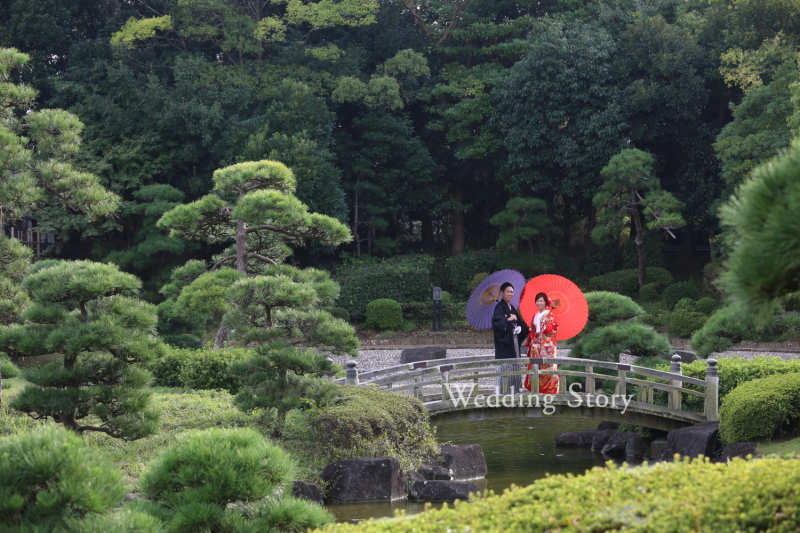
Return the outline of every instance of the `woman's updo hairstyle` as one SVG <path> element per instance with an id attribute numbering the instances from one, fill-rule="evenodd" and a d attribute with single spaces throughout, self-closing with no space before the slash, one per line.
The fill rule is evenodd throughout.
<path id="1" fill-rule="evenodd" d="M 544 299 L 546 307 L 550 307 L 552 306 L 552 302 L 551 301 L 548 297 L 546 293 L 542 292 L 536 294 L 534 299 L 534 303 L 540 299 L 540 298 Z"/>

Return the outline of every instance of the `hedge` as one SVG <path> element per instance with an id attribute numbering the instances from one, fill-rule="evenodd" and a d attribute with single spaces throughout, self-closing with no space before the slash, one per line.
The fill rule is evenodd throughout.
<path id="1" fill-rule="evenodd" d="M 694 299 L 698 294 L 698 289 L 692 282 L 679 282 L 668 286 L 664 290 L 662 294 L 662 301 L 666 304 L 669 309 L 674 309 L 677 303 L 684 298 Z"/>
<path id="2" fill-rule="evenodd" d="M 719 395 L 720 403 L 734 389 L 743 383 L 779 374 L 800 373 L 800 359 L 784 360 L 776 356 L 759 355 L 750 361 L 739 356 L 731 358 L 719 358 L 717 365 L 719 377 Z M 684 375 L 704 380 L 707 366 L 707 361 L 698 360 L 691 363 L 682 364 L 682 371 Z M 684 396 L 687 401 L 692 396 Z"/>
<path id="3" fill-rule="evenodd" d="M 753 314 L 734 306 L 728 306 L 719 309 L 707 320 L 703 327 L 693 335 L 690 345 L 700 358 L 706 358 L 713 352 L 724 351 L 734 344 L 744 340 L 763 341 L 783 340 L 789 338 L 796 338 L 800 333 L 800 314 L 777 312 L 773 315 L 769 324 L 764 328 L 758 328 Z"/>
<path id="4" fill-rule="evenodd" d="M 708 297 L 703 297 L 696 301 L 695 304 L 696 311 L 709 316 L 719 308 L 719 302 L 712 298 Z"/>
<path id="5" fill-rule="evenodd" d="M 213 349 L 207 348 L 196 350 L 173 348 L 163 357 L 156 360 L 149 365 L 149 369 L 153 375 L 154 385 L 159 386 L 203 390 L 226 390 L 233 394 L 237 393 L 241 385 L 241 381 L 228 370 L 231 362 L 247 359 L 253 355 L 253 350 L 238 347 L 230 347 L 221 349 Z"/>
<path id="6" fill-rule="evenodd" d="M 322 410 L 311 422 L 314 434 L 312 438 L 319 452 L 328 461 L 359 457 L 393 456 L 397 458 L 404 470 L 409 471 L 414 470 L 424 458 L 438 456 L 438 449 L 435 439 L 435 430 L 431 427 L 428 412 L 422 403 L 414 397 L 368 387 L 341 386 L 338 398 Z"/>
<path id="7" fill-rule="evenodd" d="M 499 495 L 492 495 L 411 516 L 331 526 L 325 531 L 363 533 L 414 531 L 418 533 L 479 531 L 513 533 L 552 531 L 567 533 L 612 531 L 657 532 L 712 531 L 716 533 L 730 533 L 746 531 L 791 532 L 800 529 L 800 501 L 797 497 L 797 488 L 800 484 L 800 461 L 772 458 L 747 461 L 737 458 L 728 463 L 711 464 L 705 459 L 658 463 L 649 467 L 596 467 L 579 476 L 557 475 L 538 480 L 528 487 L 515 487 Z"/>
<path id="8" fill-rule="evenodd" d="M 623 270 L 615 271 L 591 278 L 587 285 L 587 291 L 604 291 L 615 292 L 631 296 L 637 295 L 640 289 L 637 269 L 625 269 Z M 647 280 L 648 284 L 656 284 L 659 286 L 664 286 L 672 282 L 672 276 L 665 268 L 646 268 Z"/>
<path id="9" fill-rule="evenodd" d="M 669 325 L 671 333 L 679 337 L 688 338 L 695 332 L 702 328 L 709 317 L 701 313 L 685 311 L 676 311 L 670 317 Z"/>
<path id="10" fill-rule="evenodd" d="M 363 322 L 366 317 L 366 307 L 369 302 L 383 298 L 392 299 L 400 303 L 430 301 L 432 296 L 431 273 L 434 258 L 424 255 L 407 255 L 372 263 L 357 264 L 341 268 L 331 276 L 340 283 L 341 291 L 335 306 L 345 309 L 349 313 L 352 320 L 356 322 Z"/>
<path id="11" fill-rule="evenodd" d="M 660 297 L 658 290 L 659 285 L 655 283 L 649 283 L 639 288 L 639 296 L 640 300 L 647 303 L 652 302 L 658 301 Z"/>
<path id="12" fill-rule="evenodd" d="M 726 442 L 753 441 L 777 437 L 794 437 L 800 434 L 800 383 L 800 373 L 793 373 L 772 376 L 740 384 L 727 395 L 720 409 L 720 424 L 719 429 L 721 439 Z"/>
<path id="13" fill-rule="evenodd" d="M 450 258 L 445 263 L 445 282 L 443 288 L 451 292 L 457 300 L 466 300 L 470 294 L 470 283 L 475 275 L 482 272 L 491 273 L 499 269 L 499 265 L 505 257 L 504 252 L 493 250 L 478 250 L 464 253 Z"/>
<path id="14" fill-rule="evenodd" d="M 401 305 L 395 300 L 383 298 L 385 299 L 379 299 L 369 302 L 366 309 L 366 325 L 371 328 L 378 330 L 398 330 L 402 328 L 403 324 L 403 313 Z"/>

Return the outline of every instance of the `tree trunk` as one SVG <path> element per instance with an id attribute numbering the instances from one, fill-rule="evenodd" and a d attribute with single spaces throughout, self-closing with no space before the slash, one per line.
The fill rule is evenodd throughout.
<path id="1" fill-rule="evenodd" d="M 236 263 L 238 271 L 246 274 L 247 255 L 246 248 L 246 224 L 241 220 L 237 220 L 237 232 L 235 240 L 236 256 Z"/>
<path id="2" fill-rule="evenodd" d="M 453 219 L 453 242 L 451 250 L 451 255 L 457 255 L 462 254 L 465 250 L 465 225 L 463 204 L 464 196 L 464 192 L 461 183 L 461 177 L 454 188 L 454 198 L 458 204 L 454 209 L 452 213 Z"/>
<path id="3" fill-rule="evenodd" d="M 643 244 L 644 231 L 642 223 L 641 215 L 638 204 L 637 191 L 633 190 L 631 194 L 632 210 L 631 212 L 635 227 L 635 241 L 638 257 L 638 270 L 639 286 L 642 287 L 647 283 L 646 274 L 646 265 L 647 265 L 645 252 Z"/>
<path id="4" fill-rule="evenodd" d="M 562 196 L 564 208 L 563 217 L 563 222 L 562 245 L 565 252 L 569 251 L 571 233 L 572 217 L 572 201 L 571 197 L 565 195 Z"/>
<path id="5" fill-rule="evenodd" d="M 226 339 L 226 332 L 224 326 L 224 315 L 218 328 L 214 343 L 217 348 L 222 348 L 224 343 Z"/>
<path id="6" fill-rule="evenodd" d="M 715 233 L 712 228 L 708 233 L 709 245 L 710 250 L 710 255 L 712 262 L 716 257 L 716 250 Z"/>
<path id="7" fill-rule="evenodd" d="M 353 228 L 352 230 L 354 239 L 356 246 L 356 257 L 359 258 L 361 257 L 361 240 L 359 236 L 358 230 L 359 224 L 359 194 L 358 189 L 360 181 L 358 179 L 355 185 L 354 196 L 354 211 Z"/>
<path id="8" fill-rule="evenodd" d="M 687 225 L 683 227 L 684 237 L 683 248 L 684 264 L 684 268 L 692 271 L 694 263 L 694 253 L 693 234 L 693 230 L 691 226 Z"/>
<path id="9" fill-rule="evenodd" d="M 427 213 L 422 217 L 421 224 L 421 235 L 422 247 L 425 252 L 429 252 L 433 251 L 434 245 L 434 233 L 432 216 Z"/>

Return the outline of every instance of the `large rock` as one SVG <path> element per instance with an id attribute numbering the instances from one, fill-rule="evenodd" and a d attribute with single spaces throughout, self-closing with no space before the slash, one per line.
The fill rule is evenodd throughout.
<path id="1" fill-rule="evenodd" d="M 600 452 L 604 447 L 610 438 L 618 432 L 614 430 L 605 430 L 603 431 L 595 431 L 591 446 L 592 451 Z"/>
<path id="2" fill-rule="evenodd" d="M 558 447 L 573 447 L 571 448 L 591 447 L 596 434 L 598 430 L 575 430 L 556 434 L 554 438 L 554 445 Z"/>
<path id="3" fill-rule="evenodd" d="M 724 463 L 735 457 L 745 458 L 749 455 L 756 456 L 756 445 L 752 442 L 737 442 L 735 443 L 727 444 L 717 458 Z"/>
<path id="4" fill-rule="evenodd" d="M 299 481 L 293 481 L 291 493 L 295 498 L 305 499 L 322 505 L 324 503 L 322 495 L 316 484 Z"/>
<path id="5" fill-rule="evenodd" d="M 416 482 L 412 487 L 409 497 L 414 500 L 419 501 L 449 501 L 459 499 L 468 499 L 470 493 L 475 493 L 479 492 L 479 488 L 473 483 L 467 482 L 436 480 L 428 480 L 420 482 Z"/>
<path id="6" fill-rule="evenodd" d="M 417 347 L 405 349 L 401 352 L 401 364 L 440 359 L 446 359 L 446 348 L 442 347 Z"/>
<path id="7" fill-rule="evenodd" d="M 606 442 L 601 451 L 605 455 L 625 455 L 627 452 L 627 446 L 629 441 L 639 436 L 635 434 L 627 432 L 615 432 Z"/>
<path id="8" fill-rule="evenodd" d="M 682 456 L 694 458 L 700 455 L 710 458 L 714 457 L 716 451 L 719 449 L 718 422 L 706 422 L 670 431 L 667 436 L 668 448 L 665 455 L 665 459 L 670 459 L 674 454 L 678 454 Z"/>
<path id="9" fill-rule="evenodd" d="M 596 429 L 600 431 L 614 430 L 618 430 L 620 424 L 617 422 L 605 421 L 601 421 Z"/>
<path id="10" fill-rule="evenodd" d="M 482 478 L 486 475 L 488 471 L 484 456 L 480 445 L 476 444 L 464 444 L 462 445 L 442 445 L 441 450 L 442 466 L 450 471 L 453 480 L 468 480 Z"/>
<path id="11" fill-rule="evenodd" d="M 417 470 L 418 473 L 422 475 L 425 480 L 452 480 L 453 477 L 448 469 L 438 465 L 424 465 Z"/>
<path id="12" fill-rule="evenodd" d="M 325 500 L 333 503 L 348 502 L 388 501 L 403 499 L 407 496 L 405 478 L 402 473 L 398 461 L 392 457 L 378 457 L 376 458 L 363 458 L 347 459 L 328 464 L 323 470 L 321 476 L 328 488 Z"/>
<path id="13" fill-rule="evenodd" d="M 666 458 L 666 454 L 668 450 L 668 443 L 666 439 L 657 439 L 652 441 L 650 445 L 650 454 L 653 459 L 657 460 L 661 460 Z"/>
<path id="14" fill-rule="evenodd" d="M 634 434 L 634 437 L 629 439 L 627 442 L 625 451 L 626 455 L 642 458 L 646 458 L 650 457 L 650 446 L 646 440 L 639 435 Z"/>

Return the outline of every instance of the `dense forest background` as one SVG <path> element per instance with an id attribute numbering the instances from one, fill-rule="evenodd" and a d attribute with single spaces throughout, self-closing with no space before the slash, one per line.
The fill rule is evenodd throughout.
<path id="1" fill-rule="evenodd" d="M 800 5 L 791 0 L 79 0 L 0 0 L 0 47 L 15 47 L 33 58 L 18 79 L 40 91 L 35 107 L 68 109 L 84 123 L 83 143 L 74 163 L 125 200 L 115 216 L 97 221 L 56 207 L 38 208 L 13 224 L 16 232 L 38 231 L 42 257 L 110 261 L 145 280 L 145 297 L 159 303 L 172 271 L 191 259 L 210 260 L 230 243 L 206 244 L 172 238 L 155 223 L 171 207 L 198 199 L 212 190 L 212 171 L 238 162 L 271 159 L 286 163 L 298 177 L 297 196 L 313 211 L 337 218 L 351 229 L 355 240 L 337 248 L 315 244 L 298 250 L 287 260 L 297 265 L 330 268 L 416 254 L 433 256 L 433 282 L 458 293 L 483 265 L 516 267 L 529 276 L 554 271 L 581 280 L 640 264 L 635 243 L 638 214 L 659 217 L 659 204 L 628 205 L 612 225 L 615 206 L 594 199 L 614 179 L 611 158 L 633 147 L 648 154 L 649 188 L 672 193 L 670 207 L 682 224 L 648 224 L 642 228 L 648 267 L 667 267 L 676 277 L 713 280 L 727 243 L 716 212 L 753 168 L 789 145 L 798 124 Z M 449 257 L 478 254 L 454 287 L 455 266 L 437 268 Z"/>

